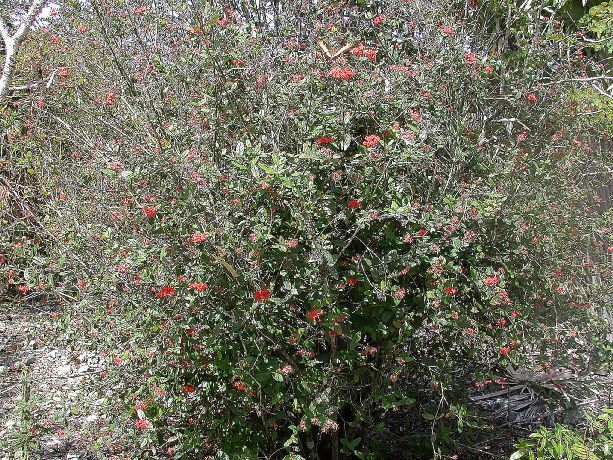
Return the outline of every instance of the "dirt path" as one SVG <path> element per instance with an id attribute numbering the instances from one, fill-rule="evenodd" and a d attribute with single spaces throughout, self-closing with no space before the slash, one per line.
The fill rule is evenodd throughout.
<path id="1" fill-rule="evenodd" d="M 100 362 L 93 356 L 73 356 L 69 350 L 56 347 L 52 336 L 44 331 L 54 311 L 47 305 L 22 305 L 0 304 L 0 460 L 35 459 L 79 459 L 92 458 L 86 452 L 92 438 L 91 427 L 96 426 L 100 417 L 91 409 L 101 402 L 81 391 L 81 381 L 97 373 Z M 87 401 L 88 413 L 83 410 Z"/>

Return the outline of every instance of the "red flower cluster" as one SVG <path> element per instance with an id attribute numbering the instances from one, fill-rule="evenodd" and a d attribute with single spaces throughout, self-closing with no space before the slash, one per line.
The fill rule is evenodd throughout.
<path id="1" fill-rule="evenodd" d="M 385 19 L 385 15 L 381 14 L 374 17 L 372 21 L 374 25 L 378 25 L 382 23 Z"/>
<path id="2" fill-rule="evenodd" d="M 207 289 L 208 288 L 208 284 L 206 283 L 198 283 L 194 282 L 196 283 L 191 283 L 188 287 L 188 289 L 193 289 L 199 292 L 201 292 Z"/>
<path id="3" fill-rule="evenodd" d="M 195 244 L 197 244 L 206 240 L 207 237 L 205 233 L 195 233 L 190 236 L 190 241 Z"/>
<path id="4" fill-rule="evenodd" d="M 348 207 L 351 209 L 357 209 L 361 207 L 361 205 L 360 201 L 353 199 L 348 202 Z"/>
<path id="5" fill-rule="evenodd" d="M 254 299 L 258 302 L 264 302 L 270 299 L 270 295 L 267 289 L 263 289 L 254 292 Z"/>
<path id="6" fill-rule="evenodd" d="M 186 394 L 192 393 L 196 391 L 196 387 L 190 384 L 187 384 L 183 386 L 182 392 Z"/>
<path id="7" fill-rule="evenodd" d="M 237 390 L 244 391 L 246 391 L 248 388 L 242 381 L 238 380 L 232 383 L 232 387 Z"/>
<path id="8" fill-rule="evenodd" d="M 327 144 L 333 142 L 333 140 L 331 137 L 327 136 L 320 136 L 315 142 L 317 146 L 319 146 Z"/>
<path id="9" fill-rule="evenodd" d="M 374 147 L 378 144 L 381 139 L 379 136 L 373 134 L 365 137 L 362 143 L 363 147 L 370 148 Z"/>
<path id="10" fill-rule="evenodd" d="M 526 98 L 527 100 L 532 103 L 536 103 L 537 101 L 537 96 L 532 93 L 531 93 L 526 96 Z"/>
<path id="11" fill-rule="evenodd" d="M 493 286 L 499 283 L 499 278 L 496 276 L 491 276 L 493 277 L 489 277 L 483 280 L 483 283 L 488 286 Z"/>
<path id="12" fill-rule="evenodd" d="M 156 295 L 156 297 L 161 299 L 162 298 L 172 296 L 175 292 L 175 288 L 174 288 L 170 286 L 164 286 Z"/>
<path id="13" fill-rule="evenodd" d="M 315 307 L 314 308 L 307 312 L 307 318 L 310 320 L 315 321 L 319 320 L 319 317 L 324 313 L 319 308 Z"/>
<path id="14" fill-rule="evenodd" d="M 331 77 L 340 80 L 348 81 L 347 80 L 354 76 L 354 71 L 350 69 L 346 68 L 332 68 L 331 70 L 330 68 L 330 73 Z"/>
<path id="15" fill-rule="evenodd" d="M 447 295 L 454 295 L 459 291 L 456 288 L 448 287 L 444 288 L 444 290 Z"/>
<path id="16" fill-rule="evenodd" d="M 152 218 L 156 215 L 157 211 L 155 207 L 149 206 L 145 207 L 143 207 L 142 210 L 143 214 L 145 215 L 147 219 L 151 219 Z"/>
<path id="17" fill-rule="evenodd" d="M 358 46 L 351 49 L 350 52 L 356 57 L 366 57 L 372 61 L 375 61 L 377 56 L 377 51 L 374 49 L 367 49 L 363 44 L 359 44 Z"/>
<path id="18" fill-rule="evenodd" d="M 140 420 L 140 419 L 135 422 L 135 427 L 138 429 L 145 429 L 149 428 L 149 422 L 145 420 Z"/>

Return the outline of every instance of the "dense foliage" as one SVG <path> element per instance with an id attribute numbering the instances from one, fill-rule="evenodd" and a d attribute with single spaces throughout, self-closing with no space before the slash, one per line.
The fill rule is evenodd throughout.
<path id="1" fill-rule="evenodd" d="M 612 168 L 610 153 L 597 142 L 610 136 L 610 101 L 580 82 L 589 75 L 600 75 L 600 66 L 586 58 L 575 40 L 560 41 L 562 24 L 553 13 L 542 20 L 514 9 L 514 31 L 493 25 L 500 11 L 471 3 L 414 1 L 402 3 L 286 4 L 274 13 L 170 1 L 149 6 L 116 1 L 64 5 L 35 36 L 42 75 L 53 74 L 52 85 L 4 110 L 7 126 L 23 126 L 21 133 L 6 132 L 2 152 L 42 152 L 24 164 L 25 175 L 37 175 L 45 193 L 35 198 L 37 214 L 14 219 L 0 258 L 10 291 L 27 295 L 46 294 L 77 300 L 56 322 L 108 357 L 108 371 L 101 376 L 122 396 L 110 404 L 123 414 L 114 420 L 110 445 L 127 448 L 133 435 L 142 457 L 203 458 L 217 454 L 230 458 L 381 458 L 399 448 L 412 458 L 453 453 L 460 447 L 450 432 L 463 429 L 468 395 L 475 383 L 493 379 L 504 386 L 507 365 L 581 370 L 611 358 L 601 341 L 607 329 L 601 319 L 610 270 L 586 257 L 586 250 L 607 241 L 610 215 L 601 215 L 596 191 Z M 386 443 L 392 414 L 411 411 L 421 416 L 414 433 Z M 606 282 L 587 284 L 595 276 Z"/>

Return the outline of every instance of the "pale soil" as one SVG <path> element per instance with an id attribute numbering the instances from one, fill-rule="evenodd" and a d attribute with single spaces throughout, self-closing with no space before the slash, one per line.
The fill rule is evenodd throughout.
<path id="1" fill-rule="evenodd" d="M 103 402 L 92 394 L 84 394 L 81 390 L 81 384 L 84 378 L 90 378 L 98 372 L 99 360 L 93 356 L 74 356 L 69 350 L 58 347 L 52 335 L 45 333 L 45 327 L 50 319 L 52 308 L 47 305 L 23 305 L 0 304 L 0 460 L 27 459 L 83 459 L 92 457 L 85 451 L 92 447 L 89 434 L 101 418 L 94 410 Z"/>

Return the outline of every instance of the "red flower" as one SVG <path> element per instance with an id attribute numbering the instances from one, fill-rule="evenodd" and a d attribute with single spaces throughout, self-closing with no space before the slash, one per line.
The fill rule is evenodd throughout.
<path id="1" fill-rule="evenodd" d="M 195 392 L 196 390 L 195 386 L 194 386 L 190 384 L 187 384 L 183 386 L 182 392 L 186 394 Z"/>
<path id="2" fill-rule="evenodd" d="M 497 323 L 497 324 L 499 327 L 503 327 L 507 325 L 507 321 L 504 319 L 500 319 Z"/>
<path id="3" fill-rule="evenodd" d="M 207 237 L 205 233 L 195 233 L 190 236 L 190 241 L 195 244 L 205 241 Z"/>
<path id="4" fill-rule="evenodd" d="M 503 357 L 507 356 L 512 350 L 511 347 L 507 346 L 503 346 L 505 347 L 500 347 L 500 352 Z"/>
<path id="5" fill-rule="evenodd" d="M 365 48 L 363 44 L 359 44 L 358 46 L 351 49 L 350 52 L 356 57 L 360 57 L 364 55 L 364 52 Z"/>
<path id="6" fill-rule="evenodd" d="M 249 388 L 241 381 L 239 380 L 236 381 L 232 383 L 232 385 L 233 388 L 238 390 L 245 391 Z"/>
<path id="7" fill-rule="evenodd" d="M 454 295 L 459 291 L 456 288 L 448 287 L 444 288 L 444 290 L 447 295 Z"/>
<path id="8" fill-rule="evenodd" d="M 157 211 L 155 207 L 147 206 L 148 207 L 143 207 L 142 210 L 143 214 L 145 215 L 147 219 L 151 219 L 152 218 L 156 215 Z"/>
<path id="9" fill-rule="evenodd" d="M 385 15 L 381 14 L 374 17 L 372 21 L 374 25 L 378 25 L 382 23 L 385 19 Z"/>
<path id="10" fill-rule="evenodd" d="M 323 313 L 320 309 L 316 307 L 307 312 L 307 318 L 310 320 L 314 321 L 318 320 L 320 315 Z"/>
<path id="11" fill-rule="evenodd" d="M 370 49 L 368 49 L 364 51 L 364 56 L 365 56 L 372 61 L 375 61 L 377 56 L 377 54 L 376 50 Z"/>
<path id="12" fill-rule="evenodd" d="M 156 295 L 157 297 L 161 299 L 162 298 L 172 296 L 175 292 L 175 288 L 170 286 L 164 286 Z"/>
<path id="13" fill-rule="evenodd" d="M 330 68 L 330 73 L 331 77 L 337 79 L 346 81 L 350 79 L 350 78 L 354 76 L 354 72 L 350 69 L 346 68 L 332 68 L 331 70 Z"/>
<path id="14" fill-rule="evenodd" d="M 493 286 L 499 283 L 499 278 L 496 276 L 491 276 L 493 277 L 489 277 L 483 280 L 483 283 L 488 286 Z"/>
<path id="15" fill-rule="evenodd" d="M 426 235 L 427 231 L 426 229 L 420 229 L 417 233 L 417 235 L 421 237 L 422 236 Z"/>
<path id="16" fill-rule="evenodd" d="M 327 144 L 333 142 L 333 140 L 331 137 L 327 136 L 322 136 L 318 138 L 315 143 L 319 146 Z"/>
<path id="17" fill-rule="evenodd" d="M 138 429 L 145 429 L 149 428 L 149 422 L 145 420 L 137 420 L 135 423 L 135 427 Z"/>
<path id="18" fill-rule="evenodd" d="M 526 98 L 529 102 L 533 103 L 537 102 L 537 97 L 533 93 L 529 93 L 526 97 Z"/>
<path id="19" fill-rule="evenodd" d="M 357 209 L 361 207 L 361 203 L 357 200 L 353 199 L 348 202 L 348 207 L 351 209 Z"/>
<path id="20" fill-rule="evenodd" d="M 264 302 L 270 299 L 270 295 L 267 289 L 263 289 L 254 292 L 254 299 L 258 302 Z"/>
<path id="21" fill-rule="evenodd" d="M 193 289 L 199 292 L 201 292 L 208 288 L 208 284 L 206 283 L 198 283 L 194 282 L 196 283 L 191 283 L 188 287 L 188 289 Z"/>
<path id="22" fill-rule="evenodd" d="M 358 283 L 357 279 L 355 277 L 351 277 L 347 279 L 346 284 L 350 286 L 356 286 Z"/>
<path id="23" fill-rule="evenodd" d="M 379 142 L 382 139 L 378 136 L 373 134 L 368 136 L 363 140 L 362 145 L 367 148 L 371 148 L 376 146 Z"/>

